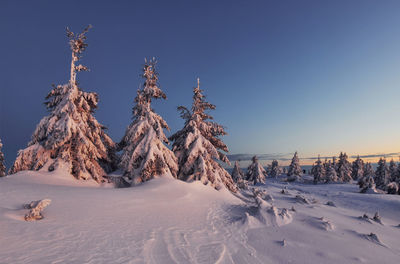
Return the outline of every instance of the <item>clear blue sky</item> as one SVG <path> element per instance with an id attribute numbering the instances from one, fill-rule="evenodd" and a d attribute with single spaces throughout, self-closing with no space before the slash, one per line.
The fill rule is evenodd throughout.
<path id="1" fill-rule="evenodd" d="M 351 154 L 380 154 L 400 151 L 399 133 L 400 129 L 400 1 L 298 1 L 49 1 L 34 1 L 2 0 L 0 4 L 0 49 L 2 53 L 0 63 L 0 137 L 3 141 L 8 167 L 14 159 L 18 149 L 25 147 L 36 125 L 46 113 L 43 101 L 52 84 L 66 83 L 69 77 L 70 52 L 64 28 L 69 25 L 72 31 L 81 31 L 88 23 L 94 26 L 88 34 L 89 46 L 81 62 L 92 70 L 77 76 L 83 90 L 97 92 L 101 100 L 96 114 L 97 120 L 109 127 L 109 133 L 115 141 L 119 141 L 131 119 L 131 110 L 137 87 L 141 81 L 139 76 L 144 57 L 157 57 L 159 61 L 160 83 L 168 97 L 168 101 L 158 101 L 153 106 L 170 125 L 172 132 L 182 127 L 183 123 L 176 110 L 177 105 L 191 105 L 192 88 L 198 76 L 210 102 L 218 105 L 213 114 L 216 121 L 226 126 L 229 134 L 224 139 L 232 153 L 285 154 L 298 150 L 301 157 L 312 157 L 318 154 L 332 156 L 343 150 Z"/>

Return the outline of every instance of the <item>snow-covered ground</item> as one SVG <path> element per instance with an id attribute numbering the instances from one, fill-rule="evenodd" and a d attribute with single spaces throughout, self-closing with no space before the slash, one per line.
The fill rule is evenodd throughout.
<path id="1" fill-rule="evenodd" d="M 298 183 L 284 183 L 278 180 L 267 179 L 267 184 L 261 187 L 274 199 L 263 203 L 259 211 L 250 192 L 235 196 L 227 191 L 217 191 L 198 182 L 190 183 L 164 178 L 155 179 L 136 187 L 115 190 L 112 186 L 99 186 L 95 183 L 78 181 L 65 173 L 57 173 L 25 171 L 0 179 L 0 263 L 400 263 L 400 195 L 359 194 L 357 184 L 339 184 L 313 185 Z M 44 211 L 44 219 L 34 222 L 24 222 L 24 215 L 29 211 L 21 206 L 27 202 L 47 198 L 53 201 Z M 371 219 L 377 210 L 382 218 L 382 224 L 370 219 L 358 218 L 366 213 Z M 377 235 L 379 242 L 372 236 L 368 236 L 371 232 Z M 333 202 L 335 206 L 325 204 L 329 201 Z M 280 192 L 286 186 L 285 194 Z"/>

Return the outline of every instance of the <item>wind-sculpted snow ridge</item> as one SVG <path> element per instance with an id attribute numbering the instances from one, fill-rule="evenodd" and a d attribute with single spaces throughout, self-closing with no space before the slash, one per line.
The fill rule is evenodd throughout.
<path id="1" fill-rule="evenodd" d="M 101 188 L 95 183 L 85 182 L 81 183 L 57 174 L 60 172 L 27 171 L 0 178 L 0 227 L 1 241 L 0 254 L 2 263 L 208 263 L 361 263 L 397 263 L 400 255 L 399 228 L 400 213 L 397 209 L 400 205 L 399 195 L 361 194 L 355 184 L 311 184 L 282 182 L 281 178 L 267 180 L 266 185 L 249 186 L 249 190 L 241 190 L 233 194 L 226 189 L 216 190 L 196 181 L 189 183 L 164 177 L 154 179 L 132 188 Z M 52 199 L 52 204 L 45 209 L 43 219 L 34 223 L 23 221 L 27 210 L 20 207 L 24 202 L 42 199 L 44 194 Z M 319 203 L 300 203 L 296 201 L 296 194 L 310 201 L 317 199 Z M 358 219 L 367 213 L 369 222 Z M 329 201 L 333 202 L 337 207 L 325 205 Z M 384 226 L 373 219 L 383 219 Z"/>
<path id="2" fill-rule="evenodd" d="M 379 245 L 380 245 L 384 247 L 386 247 L 386 245 L 382 243 L 377 235 L 371 232 L 370 234 L 364 234 L 363 237 L 369 241 L 370 241 Z"/>
<path id="3" fill-rule="evenodd" d="M 316 219 L 316 225 L 320 227 L 322 229 L 327 231 L 334 230 L 335 227 L 333 223 L 329 220 L 323 217 L 321 217 Z"/>

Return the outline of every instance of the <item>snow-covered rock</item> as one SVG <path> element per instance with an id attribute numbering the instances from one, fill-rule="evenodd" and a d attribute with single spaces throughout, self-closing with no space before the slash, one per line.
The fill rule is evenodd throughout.
<path id="1" fill-rule="evenodd" d="M 28 204 L 25 204 L 24 207 L 26 209 L 30 209 L 29 213 L 26 214 L 24 218 L 27 221 L 33 221 L 43 219 L 42 211 L 49 205 L 50 205 L 51 201 L 50 199 L 43 199 L 41 200 L 33 201 Z"/>

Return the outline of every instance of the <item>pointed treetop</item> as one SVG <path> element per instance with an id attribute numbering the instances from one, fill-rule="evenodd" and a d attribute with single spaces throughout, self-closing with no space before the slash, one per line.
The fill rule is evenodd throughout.
<path id="1" fill-rule="evenodd" d="M 89 24 L 80 34 L 76 34 L 71 31 L 70 31 L 69 27 L 66 28 L 67 36 L 69 39 L 69 44 L 72 52 L 71 71 L 70 81 L 71 85 L 76 85 L 76 72 L 83 71 L 89 71 L 88 67 L 81 65 L 83 64 L 75 65 L 76 62 L 80 60 L 83 52 L 87 48 L 88 44 L 85 42 L 87 38 L 85 34 L 87 33 L 92 26 Z"/>
<path id="2" fill-rule="evenodd" d="M 145 59 L 145 63 L 144 65 L 142 77 L 146 80 L 145 81 L 143 85 L 143 95 L 149 104 L 150 103 L 152 98 L 158 99 L 161 98 L 166 99 L 166 95 L 165 94 L 158 86 L 159 86 L 158 81 L 158 73 L 156 69 L 157 61 L 154 57 L 153 58 L 149 60 Z"/>
<path id="3" fill-rule="evenodd" d="M 69 45 L 70 43 L 71 50 L 77 55 L 82 53 L 86 48 L 88 46 L 86 42 L 85 44 L 85 41 L 87 38 L 85 34 L 89 31 L 90 28 L 92 28 L 92 25 L 89 24 L 80 34 L 76 34 L 71 31 L 70 31 L 69 27 L 66 27 L 66 32 L 67 36 L 70 40 Z"/>

